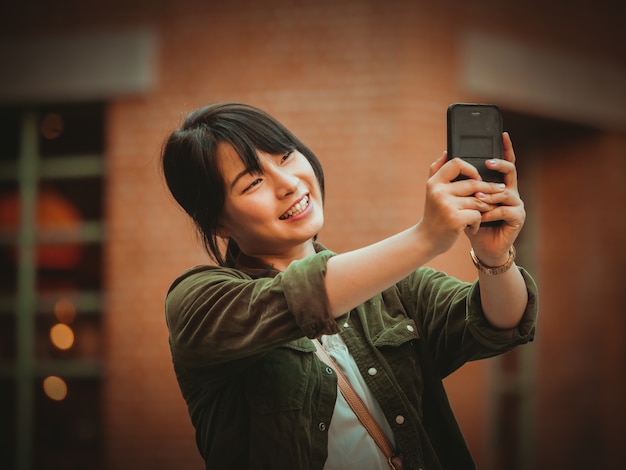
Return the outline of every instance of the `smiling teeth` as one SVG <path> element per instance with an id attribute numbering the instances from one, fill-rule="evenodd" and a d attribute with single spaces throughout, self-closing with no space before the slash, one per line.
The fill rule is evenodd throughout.
<path id="1" fill-rule="evenodd" d="M 309 201 L 309 196 L 307 195 L 284 214 L 279 219 L 284 220 L 299 214 L 307 208 Z"/>

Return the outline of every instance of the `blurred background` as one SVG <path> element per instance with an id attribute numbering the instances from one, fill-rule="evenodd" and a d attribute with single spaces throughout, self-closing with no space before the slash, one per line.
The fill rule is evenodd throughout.
<path id="1" fill-rule="evenodd" d="M 376 241 L 416 223 L 421 214 L 428 167 L 446 147 L 446 108 L 454 101 L 498 103 L 516 148 L 521 193 L 527 208 L 528 220 L 518 243 L 519 263 L 532 271 L 540 287 L 540 322 L 535 342 L 497 359 L 470 364 L 444 381 L 457 416 L 480 469 L 626 469 L 626 316 L 624 311 L 626 130 L 626 33 L 622 1 L 364 0 L 110 0 L 106 2 L 67 0 L 4 0 L 0 8 L 0 469 L 142 469 L 159 470 L 204 468 L 172 369 L 162 303 L 170 282 L 185 268 L 207 262 L 190 224 L 167 193 L 159 171 L 159 151 L 165 136 L 193 109 L 216 101 L 241 101 L 264 108 L 293 130 L 322 159 L 327 179 L 326 225 L 319 240 L 339 253 Z M 468 281 L 476 276 L 463 239 L 450 251 L 430 264 Z"/>

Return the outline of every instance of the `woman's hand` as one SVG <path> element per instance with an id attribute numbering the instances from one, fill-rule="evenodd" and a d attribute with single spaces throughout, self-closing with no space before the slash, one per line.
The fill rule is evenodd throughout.
<path id="1" fill-rule="evenodd" d="M 486 167 L 504 173 L 504 191 L 474 194 L 477 198 L 491 205 L 491 209 L 482 213 L 481 217 L 483 222 L 502 220 L 501 224 L 496 226 L 482 227 L 478 231 L 468 228 L 466 232 L 476 255 L 483 264 L 494 267 L 503 265 L 509 257 L 509 250 L 515 241 L 524 223 L 525 217 L 524 206 L 518 192 L 515 156 L 509 134 L 503 133 L 503 159 L 487 160 Z M 481 303 L 485 316 L 492 326 L 502 329 L 512 328 L 519 324 L 528 302 L 528 295 L 525 282 L 519 270 L 515 266 L 503 273 L 491 276 L 479 270 L 479 276 Z"/>
<path id="2" fill-rule="evenodd" d="M 465 231 L 478 258 L 484 263 L 490 266 L 499 266 L 507 260 L 510 248 L 514 243 L 523 226 L 525 219 L 525 211 L 523 202 L 519 196 L 517 181 L 517 173 L 515 165 L 515 155 L 509 133 L 503 133 L 503 159 L 488 160 L 486 164 L 488 168 L 503 173 L 505 187 L 503 191 L 490 193 L 479 192 L 474 195 L 482 201 L 491 206 L 490 210 L 483 212 L 481 216 L 482 222 L 503 221 L 499 226 L 483 227 L 476 231 L 472 227 Z"/>
<path id="3" fill-rule="evenodd" d="M 465 232 L 470 236 L 476 236 L 479 232 L 481 222 L 494 219 L 486 218 L 486 214 L 492 214 L 497 209 L 499 204 L 507 199 L 504 195 L 506 189 L 504 184 L 486 182 L 482 181 L 477 169 L 472 165 L 458 158 L 448 161 L 446 152 L 431 165 L 429 178 L 426 185 L 426 198 L 423 218 L 418 225 L 418 229 L 425 239 L 432 243 L 433 257 L 448 250 L 456 241 L 461 233 Z M 465 175 L 468 179 L 453 181 L 460 175 Z M 512 171 L 509 167 L 505 171 Z M 497 168 L 503 166 L 496 164 Z"/>
<path id="4" fill-rule="evenodd" d="M 505 172 L 505 184 L 483 182 L 475 166 L 456 158 L 448 161 L 445 153 L 431 165 L 430 176 L 426 185 L 426 199 L 423 217 L 417 225 L 381 241 L 365 247 L 331 257 L 328 261 L 326 273 L 324 278 L 330 311 L 336 318 L 397 282 L 438 255 L 448 250 L 463 232 L 469 236 L 476 253 L 484 263 L 503 264 L 508 256 L 508 251 L 523 223 L 524 213 L 522 204 L 517 193 L 517 185 L 512 146 L 509 137 L 505 136 L 505 159 L 489 164 L 490 168 Z M 481 294 L 485 307 L 485 313 L 494 326 L 505 328 L 513 326 L 518 322 L 525 305 L 525 285 L 518 270 L 512 270 L 481 283 Z M 505 219 L 503 227 L 492 228 L 480 227 L 481 221 Z M 466 175 L 468 179 L 454 181 L 460 175 Z"/>

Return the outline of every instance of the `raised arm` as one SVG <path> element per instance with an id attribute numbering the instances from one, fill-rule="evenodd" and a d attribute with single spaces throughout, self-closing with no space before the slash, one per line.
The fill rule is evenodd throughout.
<path id="1" fill-rule="evenodd" d="M 328 262 L 325 283 L 332 315 L 340 316 L 403 278 L 438 255 L 447 251 L 464 231 L 472 236 L 487 229 L 480 229 L 480 224 L 485 215 L 496 210 L 495 204 L 512 199 L 512 191 L 500 184 L 483 182 L 474 166 L 458 159 L 448 161 L 445 153 L 431 165 L 430 176 L 426 185 L 426 199 L 423 217 L 416 225 L 398 234 L 372 245 L 333 257 Z M 493 254 L 495 258 L 501 254 L 496 247 L 485 250 L 490 244 L 484 243 L 480 245 L 480 254 Z M 460 174 L 464 174 L 471 179 L 452 182 Z M 509 180 L 516 179 L 510 168 L 506 167 Z M 492 296 L 488 296 L 488 301 L 493 302 Z M 513 152 L 509 142 L 509 152 Z"/>
<path id="2" fill-rule="evenodd" d="M 524 205 L 519 195 L 514 151 L 509 134 L 505 133 L 503 137 L 503 159 L 495 159 L 487 162 L 488 168 L 503 172 L 506 189 L 498 193 L 478 195 L 484 201 L 493 205 L 494 209 L 483 214 L 483 221 L 503 220 L 502 224 L 495 227 L 485 227 L 476 232 L 468 231 L 468 236 L 472 245 L 478 270 L 482 306 L 486 317 L 494 327 L 503 329 L 515 327 L 519 322 L 526 306 L 528 298 L 526 287 L 521 274 L 515 265 L 513 257 L 514 252 L 513 245 L 525 221 Z M 503 267 L 494 271 L 506 271 L 490 275 L 488 267 Z"/>

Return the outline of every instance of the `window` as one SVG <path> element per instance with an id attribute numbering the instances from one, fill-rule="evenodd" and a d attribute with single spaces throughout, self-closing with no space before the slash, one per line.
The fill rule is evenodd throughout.
<path id="1" fill-rule="evenodd" d="M 101 458 L 101 423 L 100 408 L 102 344 L 101 340 L 103 241 L 103 154 L 104 150 L 103 105 L 99 103 L 48 105 L 29 109 L 17 106 L 0 108 L 0 439 L 6 444 L 0 447 L 0 468 L 97 469 Z"/>

